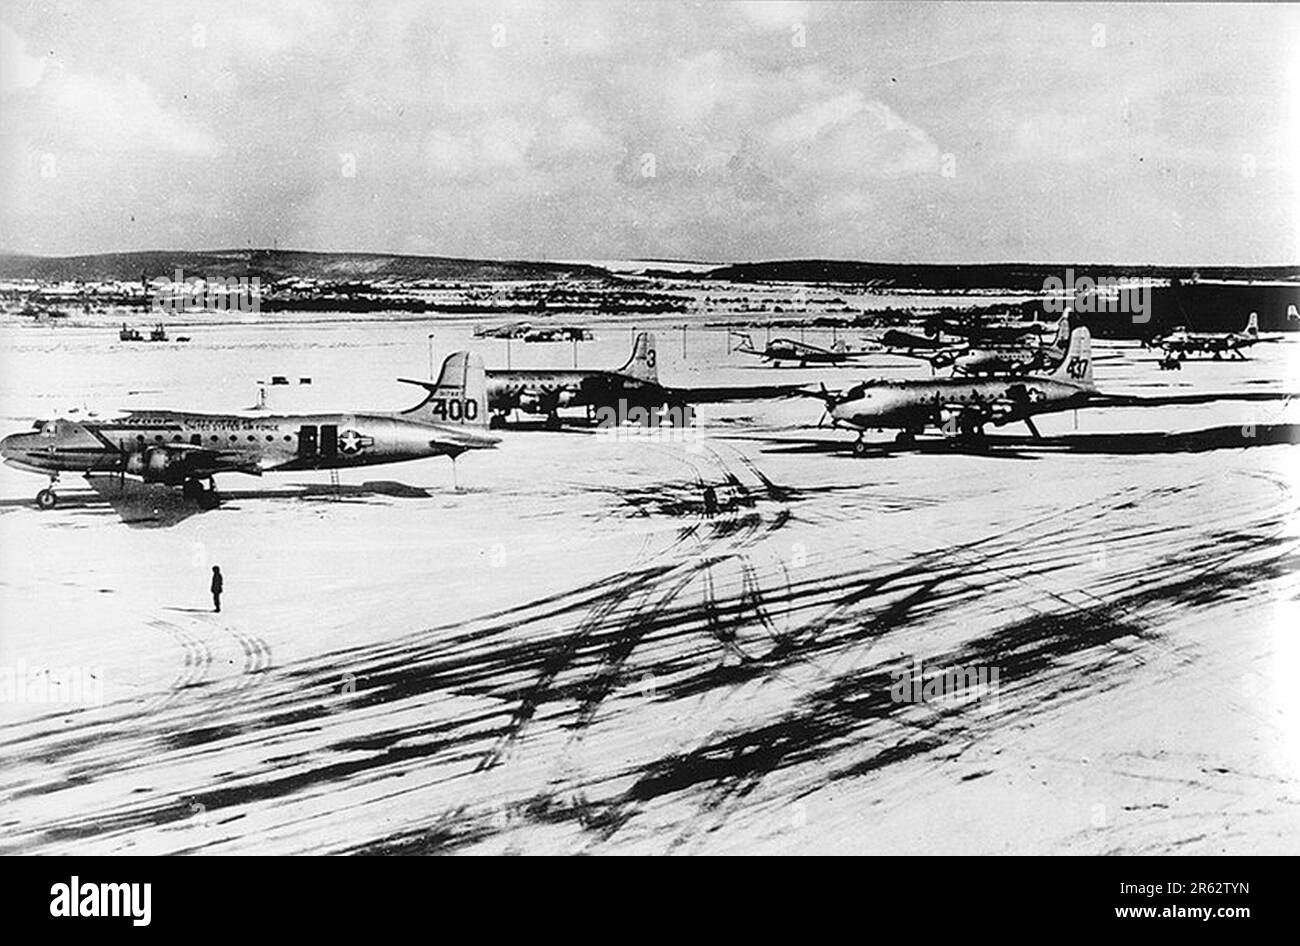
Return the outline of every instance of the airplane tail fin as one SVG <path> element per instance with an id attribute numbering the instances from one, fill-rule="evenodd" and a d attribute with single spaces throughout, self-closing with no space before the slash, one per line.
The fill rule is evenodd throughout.
<path id="1" fill-rule="evenodd" d="M 751 337 L 748 333 L 738 332 L 733 330 L 728 333 L 734 339 L 739 338 L 740 342 L 734 344 L 731 350 L 752 353 L 757 353 Z"/>
<path id="2" fill-rule="evenodd" d="M 640 332 L 635 339 L 631 356 L 628 361 L 618 369 L 619 373 L 632 377 L 639 380 L 658 384 L 657 361 L 654 334 L 649 332 Z"/>
<path id="3" fill-rule="evenodd" d="M 423 401 L 400 413 L 416 421 L 426 423 L 472 427 L 487 427 L 489 419 L 484 362 L 480 354 L 463 351 L 453 353 L 446 358 L 436 381 L 404 379 L 398 380 L 425 388 L 427 395 Z"/>
<path id="4" fill-rule="evenodd" d="M 1057 324 L 1055 336 L 1046 350 L 1055 361 L 1064 358 L 1067 352 L 1071 336 L 1071 309 L 1066 308 Z"/>
<path id="5" fill-rule="evenodd" d="M 1258 316 L 1257 312 L 1251 312 L 1244 333 L 1247 337 L 1258 337 L 1259 331 Z"/>
<path id="6" fill-rule="evenodd" d="M 1077 385 L 1092 391 L 1096 390 L 1093 374 L 1090 331 L 1085 327 L 1080 327 L 1071 332 L 1069 346 L 1062 361 L 1049 376 L 1054 380 Z"/>

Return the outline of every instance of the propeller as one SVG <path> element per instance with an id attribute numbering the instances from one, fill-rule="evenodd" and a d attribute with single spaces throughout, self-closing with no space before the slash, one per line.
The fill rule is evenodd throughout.
<path id="1" fill-rule="evenodd" d="M 848 399 L 841 393 L 828 391 L 824 382 L 820 382 L 817 390 L 802 389 L 800 393 L 806 396 L 815 397 L 823 402 L 825 409 L 817 425 L 818 429 L 824 427 L 828 416 L 831 420 L 832 427 L 837 423 L 830 412 L 838 405 Z"/>

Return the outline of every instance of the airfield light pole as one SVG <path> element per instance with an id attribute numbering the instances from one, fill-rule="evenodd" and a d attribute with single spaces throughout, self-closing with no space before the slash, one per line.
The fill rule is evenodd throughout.
<path id="1" fill-rule="evenodd" d="M 578 364 L 578 339 L 574 336 L 571 340 L 572 344 L 572 352 L 573 368 L 577 370 Z"/>
<path id="2" fill-rule="evenodd" d="M 430 380 L 434 380 L 434 362 L 433 345 L 434 333 L 429 333 L 427 336 L 429 371 L 429 376 Z"/>
<path id="3" fill-rule="evenodd" d="M 683 322 L 681 326 L 682 334 L 682 354 L 684 360 L 687 355 L 687 323 Z"/>

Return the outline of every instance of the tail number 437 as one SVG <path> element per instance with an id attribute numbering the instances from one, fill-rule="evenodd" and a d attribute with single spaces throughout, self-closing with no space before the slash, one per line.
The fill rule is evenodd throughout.
<path id="1" fill-rule="evenodd" d="M 1079 379 L 1084 378 L 1088 370 L 1089 360 L 1075 357 L 1071 359 L 1066 369 L 1066 373 L 1070 378 Z"/>
<path id="2" fill-rule="evenodd" d="M 471 398 L 462 399 L 458 398 L 433 398 L 430 405 L 432 414 L 439 419 L 456 422 L 461 421 L 473 421 L 477 419 L 479 412 L 479 406 L 476 400 Z"/>

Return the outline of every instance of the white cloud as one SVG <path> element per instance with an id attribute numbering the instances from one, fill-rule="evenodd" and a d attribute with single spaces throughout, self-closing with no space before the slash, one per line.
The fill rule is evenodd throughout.
<path id="1" fill-rule="evenodd" d="M 106 152 L 149 151 L 188 155 L 210 155 L 219 151 L 219 144 L 210 132 L 161 105 L 151 90 L 139 77 L 128 74 L 90 76 L 73 74 L 61 69 L 51 69 L 39 89 L 41 113 L 45 120 L 36 125 L 36 134 L 48 135 L 53 149 L 68 148 Z"/>
<path id="2" fill-rule="evenodd" d="M 31 88 L 37 85 L 44 74 L 46 63 L 45 58 L 28 55 L 25 41 L 15 31 L 6 24 L 0 23 L 0 93 L 4 93 Z"/>
<path id="3" fill-rule="evenodd" d="M 815 11 L 812 4 L 798 0 L 733 0 L 730 6 L 744 19 L 755 26 L 764 29 L 789 29 L 792 25 L 806 23 Z"/>
<path id="4" fill-rule="evenodd" d="M 907 122 L 882 102 L 866 99 L 858 91 L 850 91 L 824 101 L 814 103 L 774 123 L 766 137 L 772 153 L 798 175 L 844 180 L 938 172 L 940 149 L 925 131 Z"/>

